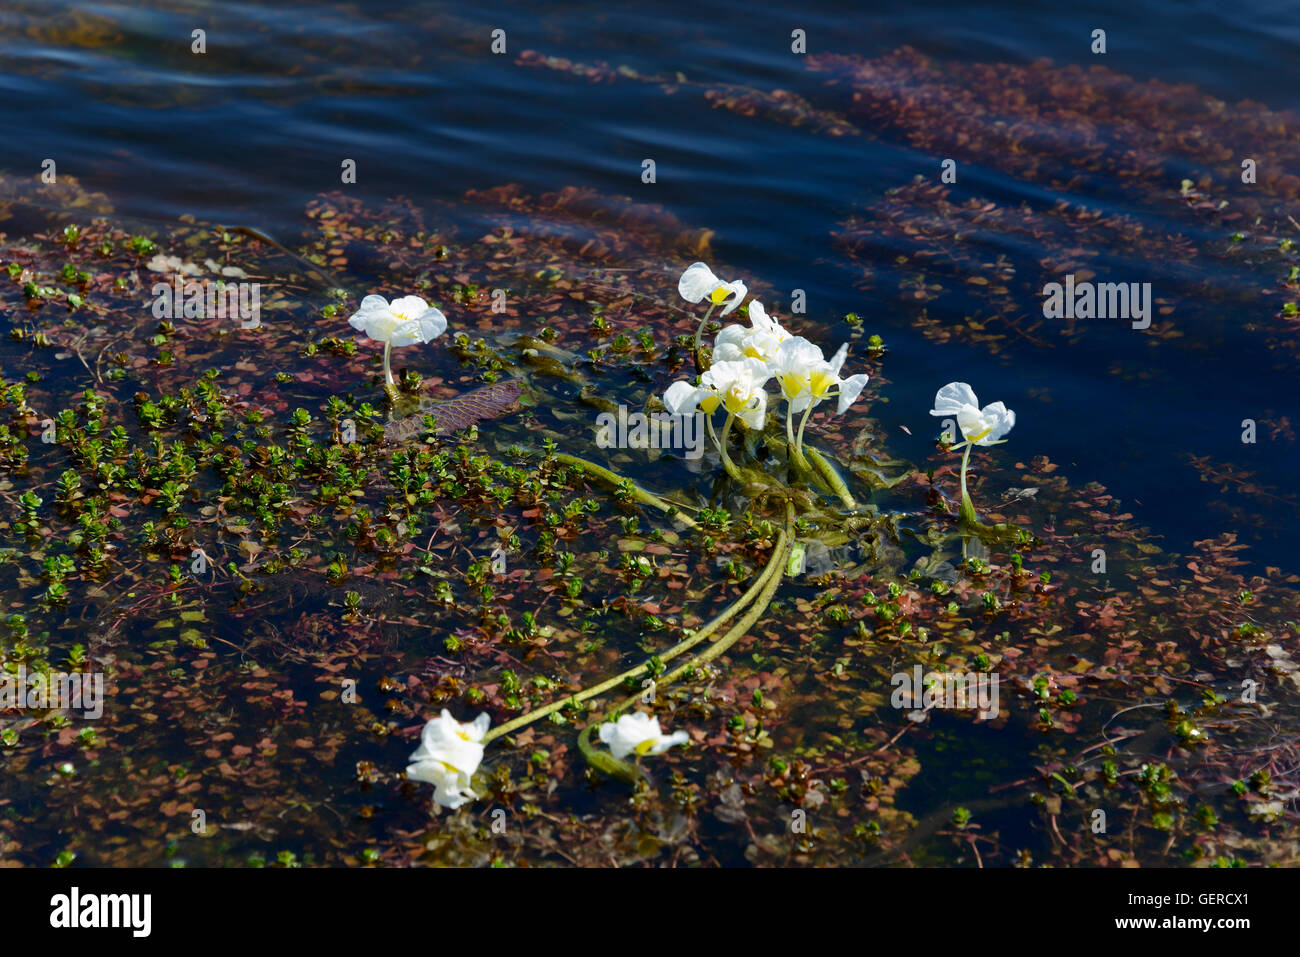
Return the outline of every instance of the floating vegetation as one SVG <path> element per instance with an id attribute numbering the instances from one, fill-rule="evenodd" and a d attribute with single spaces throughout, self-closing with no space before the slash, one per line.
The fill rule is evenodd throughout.
<path id="1" fill-rule="evenodd" d="M 1071 274 L 1081 282 L 1123 272 L 1127 263 L 1150 263 L 1161 281 L 1146 336 L 1154 344 L 1197 351 L 1245 334 L 1296 362 L 1300 288 L 1295 201 L 1300 194 L 1300 127 L 1295 116 L 1249 102 L 1228 104 L 1190 86 L 1137 80 L 1107 68 L 936 60 L 906 47 L 882 57 L 811 53 L 801 60 L 824 83 L 815 101 L 788 93 L 640 73 L 630 67 L 576 63 L 526 50 L 518 63 L 563 72 L 594 82 L 658 84 L 666 94 L 700 95 L 715 107 L 818 135 L 897 139 L 913 150 L 939 157 L 968 157 L 984 168 L 1031 185 L 1036 200 L 1010 200 L 976 186 L 958 190 L 927 176 L 857 196 L 835 235 L 861 289 L 907 308 L 910 323 L 936 342 L 967 342 L 999 354 L 1013 342 L 1046 346 L 1073 345 L 1108 334 L 1106 323 L 1049 320 L 1024 304 L 1042 302 L 1045 285 Z M 1250 143 L 1248 158 L 1228 145 Z M 1243 182 L 1243 160 L 1251 163 L 1250 182 Z"/>
<path id="2" fill-rule="evenodd" d="M 1236 533 L 1211 534 L 1177 555 L 1105 488 L 1042 456 L 989 453 L 1015 419 L 958 382 L 941 389 L 932 410 L 960 429 L 920 463 L 894 457 L 889 357 L 867 311 L 845 320 L 864 350 L 827 352 L 764 308 L 772 290 L 716 260 L 710 235 L 655 206 L 575 188 L 537 195 L 511 185 L 422 206 L 400 196 L 376 206 L 333 192 L 306 207 L 303 237 L 274 239 L 249 227 L 184 221 L 166 230 L 135 228 L 63 175 L 56 193 L 32 181 L 0 180 L 0 300 L 10 332 L 0 347 L 0 677 L 103 675 L 102 716 L 0 698 L 0 861 L 30 865 L 630 864 L 1295 865 L 1300 576 L 1250 564 Z M 905 50 L 879 59 L 808 56 L 821 96 L 714 84 L 523 54 L 519 61 L 599 82 L 647 82 L 753 119 L 830 137 L 894 136 L 935 155 L 977 149 L 988 165 L 1043 187 L 1040 201 L 1013 203 L 921 179 L 853 198 L 834 237 L 854 280 L 878 302 L 897 303 L 933 343 L 1079 345 L 1101 327 L 1024 309 L 1064 273 L 1084 282 L 1117 259 L 1155 261 L 1170 274 L 1143 335 L 1158 349 L 1193 350 L 1182 318 L 1206 308 L 1241 310 L 1245 332 L 1294 359 L 1296 125 L 1258 106 L 1230 110 L 1193 90 L 1053 65 L 938 64 Z M 1236 464 L 1188 454 L 1187 462 L 1238 517 L 1290 499 Z M 1238 190 L 1240 163 L 1214 137 L 1229 128 L 1270 151 L 1253 191 Z M 699 451 L 665 440 L 663 417 L 709 414 Z M 258 284 L 257 317 L 214 307 L 240 286 Z M 1128 199 L 1125 213 L 1068 201 L 1081 188 Z M 410 291 L 410 308 L 364 296 L 373 289 Z M 1281 414 L 1260 424 L 1290 442 Z M 415 323 L 407 350 L 394 322 Z"/>

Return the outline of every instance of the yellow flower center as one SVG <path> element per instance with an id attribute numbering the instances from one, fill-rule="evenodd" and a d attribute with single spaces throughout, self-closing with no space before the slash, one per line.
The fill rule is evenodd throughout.
<path id="1" fill-rule="evenodd" d="M 807 383 L 803 377 L 797 374 L 792 373 L 779 377 L 784 395 L 788 398 L 794 398 L 802 392 Z"/>
<path id="2" fill-rule="evenodd" d="M 741 387 L 737 385 L 733 385 L 726 393 L 725 404 L 727 411 L 733 414 L 737 414 L 743 411 L 749 403 L 749 395 L 741 392 Z"/>
<path id="3" fill-rule="evenodd" d="M 637 744 L 634 749 L 638 755 L 644 755 L 648 754 L 654 745 L 653 739 L 648 739 Z"/>
<path id="4" fill-rule="evenodd" d="M 711 301 L 715 304 L 720 304 L 726 300 L 731 294 L 730 290 L 722 286 L 718 286 L 713 291 L 710 296 Z"/>
<path id="5" fill-rule="evenodd" d="M 837 381 L 834 375 L 824 370 L 816 370 L 809 375 L 809 386 L 812 393 L 818 397 L 824 397 L 829 390 Z"/>

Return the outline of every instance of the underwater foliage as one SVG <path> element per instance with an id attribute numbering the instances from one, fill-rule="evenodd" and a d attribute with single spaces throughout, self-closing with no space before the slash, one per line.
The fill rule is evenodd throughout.
<path id="1" fill-rule="evenodd" d="M 7 864 L 672 864 L 1249 865 L 1297 863 L 1297 719 L 1300 715 L 1300 576 L 1249 564 L 1234 533 L 1212 535 L 1176 555 L 1106 490 L 1016 442 L 996 450 L 938 442 L 926 462 L 898 461 L 890 450 L 890 356 L 879 344 L 826 359 L 811 328 L 767 315 L 763 281 L 682 302 L 676 284 L 695 260 L 737 283 L 737 266 L 715 261 L 709 233 L 654 206 L 574 188 L 536 196 L 510 185 L 422 206 L 399 196 L 376 208 L 338 192 L 310 204 L 300 241 L 196 221 L 146 235 L 63 176 L 58 197 L 0 182 L 0 302 L 10 330 L 0 349 L 0 657 L 6 670 L 104 672 L 105 715 L 0 709 L 0 862 Z M 1063 204 L 1009 206 L 921 182 L 860 198 L 836 235 L 852 278 L 873 295 L 896 297 L 933 340 L 974 342 L 996 355 L 1006 337 L 1089 337 L 1087 325 L 1045 328 L 1019 306 L 1043 279 L 1013 268 L 980 233 L 1033 237 L 1053 273 L 1129 252 L 1187 269 L 1179 297 L 1198 297 L 1198 265 L 1211 260 L 1272 297 L 1246 330 L 1294 354 L 1288 213 L 1298 185 L 1279 173 L 1222 207 L 1233 163 L 1207 146 L 1222 123 L 1250 131 L 1292 157 L 1297 129 L 1261 108 L 1233 114 L 1189 90 L 1049 65 L 941 65 L 905 51 L 878 60 L 808 57 L 827 82 L 825 106 L 785 92 L 705 85 L 523 54 L 520 61 L 601 82 L 649 82 L 812 135 L 871 136 L 888 127 L 927 151 L 976 141 L 1010 173 L 1069 187 L 1096 171 L 1188 228 L 1152 231 L 1137 218 Z M 763 419 L 737 425 L 696 463 L 668 448 L 601 446 L 595 418 L 618 408 L 660 412 L 676 382 L 701 406 L 706 367 L 758 358 L 782 370 Z M 448 321 L 437 341 L 395 352 L 390 400 L 382 350 L 347 326 L 369 292 L 415 295 Z M 265 284 L 258 328 L 213 315 L 154 316 L 152 289 L 176 276 Z M 940 706 L 933 680 L 899 684 L 899 675 L 996 674 L 1000 696 L 991 715 Z M 1229 464 L 1192 457 L 1187 467 L 1246 504 L 1294 501 Z M 952 411 L 967 440 L 1012 422 L 971 397 Z M 1159 302 L 1152 348 L 1188 348 L 1166 317 L 1175 302 Z M 799 467 L 793 413 L 807 414 L 818 460 Z M 1195 180 L 1170 187 L 1166 156 L 1204 168 Z M 968 118 L 936 111 L 971 89 Z M 732 313 L 721 331 L 700 315 L 711 304 Z M 719 397 L 742 379 L 723 367 Z"/>

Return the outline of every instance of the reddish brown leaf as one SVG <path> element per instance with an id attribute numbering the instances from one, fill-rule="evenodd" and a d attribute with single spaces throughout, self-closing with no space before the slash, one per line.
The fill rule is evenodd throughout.
<path id="1" fill-rule="evenodd" d="M 440 435 L 466 428 L 480 421 L 500 417 L 513 409 L 523 390 L 522 380 L 513 379 L 488 385 L 457 397 L 436 403 L 431 409 L 387 424 L 384 431 L 385 441 L 395 444 L 406 441 L 422 433 L 424 416 L 433 414 L 437 425 L 436 433 Z"/>

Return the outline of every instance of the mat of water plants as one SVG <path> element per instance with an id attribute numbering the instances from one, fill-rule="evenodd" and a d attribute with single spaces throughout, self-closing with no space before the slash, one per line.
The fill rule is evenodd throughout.
<path id="1" fill-rule="evenodd" d="M 0 696 L 0 864 L 59 866 L 1241 866 L 1294 865 L 1300 852 L 1300 566 L 1256 554 L 1297 530 L 1296 490 L 1258 474 L 1252 450 L 1295 443 L 1285 405 L 1227 416 L 1239 454 L 1160 453 L 1174 485 L 1208 485 L 1185 545 L 1153 530 L 1144 504 L 1121 500 L 1102 480 L 1109 446 L 1091 446 L 1085 463 L 1052 461 L 1024 431 L 1058 414 L 1048 392 L 1004 388 L 1009 349 L 1100 351 L 1116 327 L 1089 315 L 1046 319 L 1036 266 L 1085 284 L 1139 259 L 1165 277 L 1135 338 L 1149 359 L 1116 362 L 1118 378 L 1160 377 L 1234 349 L 1295 375 L 1299 126 L 1294 116 L 1100 68 L 936 62 L 910 49 L 879 57 L 807 56 L 808 95 L 520 51 L 511 62 L 570 93 L 599 82 L 813 140 L 888 140 L 937 156 L 976 150 L 996 176 L 1081 195 L 1104 181 L 1108 202 L 1010 202 L 992 180 L 975 196 L 932 175 L 847 197 L 819 247 L 861 308 L 847 316 L 810 312 L 716 239 L 727 223 L 700 220 L 638 194 L 500 183 L 441 197 L 363 199 L 343 185 L 319 191 L 287 233 L 194 215 L 163 226 L 117 213 L 114 195 L 85 188 L 74 174 L 0 173 Z M 925 360 L 891 350 L 890 322 L 919 331 L 925 349 L 970 348 L 975 402 L 907 407 L 894 398 Z M 711 430 L 694 448 L 657 439 L 678 382 Z M 410 344 L 349 319 L 378 310 L 395 325 L 439 314 L 446 328 Z M 1270 159 L 1246 192 L 1238 152 L 1213 145 L 1245 136 Z M 822 349 L 801 365 L 792 338 Z"/>

